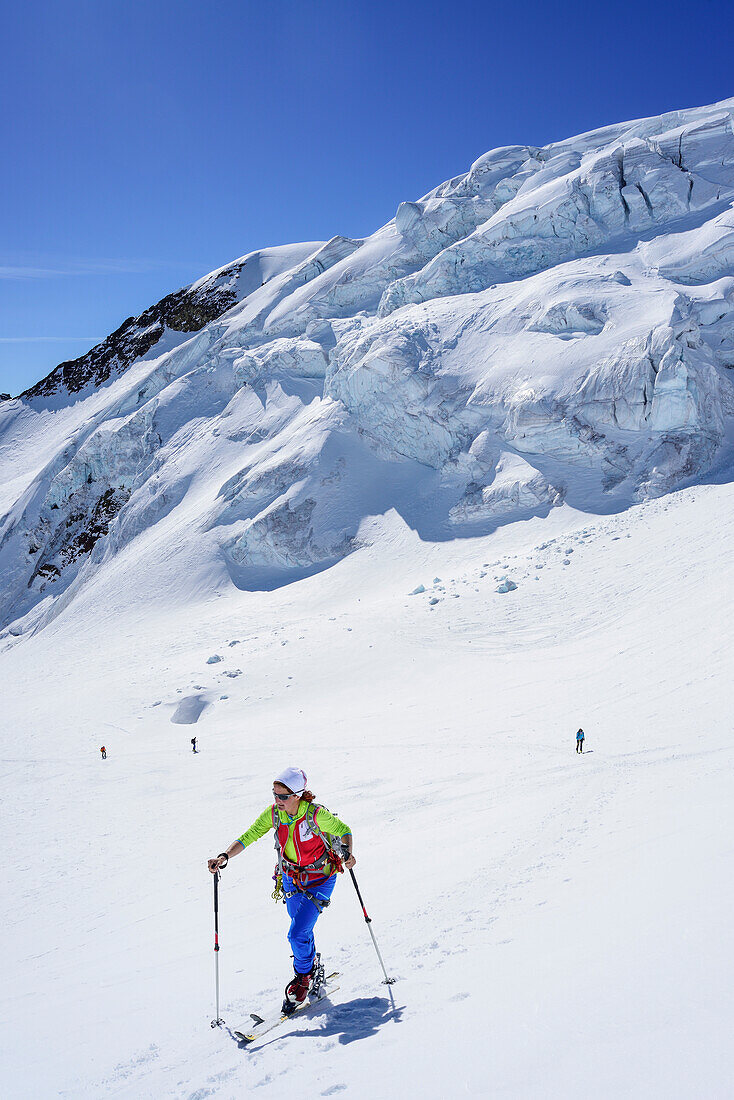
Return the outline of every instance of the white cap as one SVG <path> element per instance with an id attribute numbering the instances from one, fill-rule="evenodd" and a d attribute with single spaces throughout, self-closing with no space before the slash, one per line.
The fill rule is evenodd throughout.
<path id="1" fill-rule="evenodd" d="M 288 767 L 277 776 L 274 781 L 286 787 L 295 794 L 302 794 L 306 788 L 307 780 L 305 772 L 301 769 L 293 767 Z"/>

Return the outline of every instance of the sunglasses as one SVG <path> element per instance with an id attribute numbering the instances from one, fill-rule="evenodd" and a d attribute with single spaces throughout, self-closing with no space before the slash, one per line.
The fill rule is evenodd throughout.
<path id="1" fill-rule="evenodd" d="M 281 794 L 273 791 L 273 795 L 276 799 L 280 801 L 284 801 L 288 799 L 293 796 L 292 793 Z"/>

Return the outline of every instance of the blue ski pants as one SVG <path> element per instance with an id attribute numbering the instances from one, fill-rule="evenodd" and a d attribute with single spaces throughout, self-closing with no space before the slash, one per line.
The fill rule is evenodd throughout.
<path id="1" fill-rule="evenodd" d="M 291 920 L 288 936 L 294 959 L 294 969 L 296 973 L 306 974 L 311 970 L 315 957 L 314 927 L 320 913 L 319 908 L 304 894 L 296 891 L 292 880 L 288 875 L 283 875 L 283 888 L 287 894 L 292 893 L 291 897 L 286 897 L 286 907 Z M 336 883 L 336 875 L 332 875 L 329 879 L 306 888 L 315 898 L 326 901 L 330 898 Z"/>

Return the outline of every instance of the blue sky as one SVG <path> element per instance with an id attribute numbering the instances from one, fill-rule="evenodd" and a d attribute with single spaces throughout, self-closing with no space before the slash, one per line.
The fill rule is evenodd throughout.
<path id="1" fill-rule="evenodd" d="M 374 0 L 149 0 L 12 3 L 0 0 L 0 151 L 0 390 L 18 393 L 62 361 L 81 354 L 126 319 L 182 285 L 259 246 L 372 232 L 392 217 L 400 200 L 417 198 L 498 144 L 541 144 L 602 125 L 733 96 L 734 7 L 714 0 L 621 5 L 466 2 L 428 3 Z"/>

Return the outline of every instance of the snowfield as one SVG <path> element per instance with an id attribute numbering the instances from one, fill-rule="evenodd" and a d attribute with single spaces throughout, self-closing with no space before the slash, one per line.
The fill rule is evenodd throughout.
<path id="1" fill-rule="evenodd" d="M 171 294 L 17 398 L 0 402 L 0 625 L 3 987 L 0 991 L 1 1096 L 146 1100 L 343 1095 L 355 1097 L 696 1100 L 734 1095 L 733 759 L 731 703 L 734 509 L 734 99 L 718 104 L 612 126 L 544 147 L 495 149 L 367 236 L 260 249 Z M 270 899 L 274 853 L 268 838 L 231 861 L 220 882 L 221 1029 L 208 1026 L 215 1013 L 212 882 L 206 866 L 269 805 L 272 778 L 289 764 L 304 767 L 317 798 L 354 828 L 357 877 L 393 984 L 386 986 L 350 880 L 341 880 L 316 932 L 327 968 L 341 973 L 335 996 L 244 1050 L 231 1033 L 279 1005 L 290 970 L 286 911 Z M 587 731 L 584 755 L 574 752 L 577 727 Z"/>
<path id="2" fill-rule="evenodd" d="M 515 524 L 488 538 L 443 544 L 421 542 L 394 514 L 380 521 L 371 542 L 327 572 L 267 594 L 226 589 L 200 600 L 184 578 L 164 609 L 152 583 L 131 593 L 127 578 L 140 575 L 132 558 L 46 629 L 1 654 L 5 736 L 3 766 L 5 979 L 2 997 L 3 1093 L 8 1096 L 221 1097 L 341 1094 L 353 1096 L 672 1097 L 726 1096 L 731 1090 L 732 926 L 729 914 L 734 793 L 730 707 L 733 489 L 717 484 L 695 487 L 603 519 L 560 506 L 547 519 Z M 327 964 L 344 975 L 332 1001 L 245 1051 L 226 1029 L 209 1029 L 214 1007 L 212 883 L 204 861 L 224 848 L 267 804 L 271 777 L 288 761 L 301 762 L 320 798 L 354 827 L 358 879 L 394 986 L 386 988 L 350 882 L 342 879 L 316 930 Z M 229 1029 L 277 1004 L 289 972 L 285 911 L 270 900 L 273 848 L 267 838 L 232 861 L 220 884 L 222 1014 Z M 187 696 L 207 703 L 195 725 L 172 725 L 174 710 Z M 586 754 L 577 757 L 573 737 L 579 724 L 587 730 Z M 505 575 L 518 585 L 505 595 L 495 591 Z"/>

